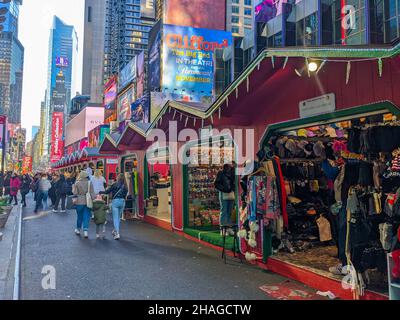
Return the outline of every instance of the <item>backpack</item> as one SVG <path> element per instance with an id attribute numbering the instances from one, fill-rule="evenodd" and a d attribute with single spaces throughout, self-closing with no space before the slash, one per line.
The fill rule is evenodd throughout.
<path id="1" fill-rule="evenodd" d="M 34 192 L 36 192 L 38 189 L 38 182 L 34 181 L 32 181 L 30 185 L 30 189 Z"/>

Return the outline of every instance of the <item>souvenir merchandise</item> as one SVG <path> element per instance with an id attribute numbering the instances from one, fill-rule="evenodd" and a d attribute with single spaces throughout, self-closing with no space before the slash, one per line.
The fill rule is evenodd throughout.
<path id="1" fill-rule="evenodd" d="M 290 262 L 290 253 L 305 252 L 304 261 L 305 266 L 313 267 L 310 257 L 317 259 L 321 252 L 337 252 L 337 262 L 333 258 L 318 262 L 320 268 L 326 263 L 323 271 L 329 270 L 334 263 L 340 262 L 343 266 L 348 264 L 353 265 L 357 274 L 359 293 L 369 284 L 367 277 L 363 279 L 365 271 L 376 270 L 385 274 L 386 259 L 385 255 L 392 250 L 393 231 L 398 229 L 400 222 L 400 123 L 392 118 L 383 122 L 383 115 L 358 118 L 347 121 L 276 133 L 270 138 L 268 148 L 274 152 L 274 156 L 269 159 L 274 165 L 279 205 L 272 207 L 276 214 L 273 218 L 286 216 L 285 231 L 277 230 L 278 223 L 268 224 L 273 230 L 273 245 L 278 260 L 282 252 Z M 250 178 L 248 198 L 247 196 L 249 216 L 255 211 L 252 221 L 256 221 L 263 211 L 268 182 L 265 177 Z M 300 256 L 296 255 L 296 263 L 300 263 Z"/>

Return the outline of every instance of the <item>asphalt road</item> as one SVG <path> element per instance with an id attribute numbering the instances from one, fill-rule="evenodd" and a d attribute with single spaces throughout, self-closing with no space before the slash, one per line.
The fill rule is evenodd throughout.
<path id="1" fill-rule="evenodd" d="M 22 250 L 21 299 L 55 299 L 59 300 L 92 299 L 98 300 L 109 299 L 162 299 L 194 300 L 201 299 L 270 299 L 259 289 L 262 285 L 278 283 L 287 280 L 275 274 L 268 273 L 256 267 L 228 258 L 228 265 L 224 264 L 218 252 L 186 239 L 178 235 L 141 222 L 129 222 L 123 223 L 121 234 L 123 238 L 118 242 L 111 239 L 111 224 L 108 225 L 108 240 L 95 240 L 95 226 L 91 225 L 89 241 L 74 235 L 75 211 L 65 214 L 48 213 L 31 219 L 33 215 L 32 199 L 28 208 L 24 209 L 23 216 L 29 220 L 23 221 Z M 53 266 L 56 272 L 56 289 L 44 290 L 42 286 L 42 270 L 43 266 Z"/>

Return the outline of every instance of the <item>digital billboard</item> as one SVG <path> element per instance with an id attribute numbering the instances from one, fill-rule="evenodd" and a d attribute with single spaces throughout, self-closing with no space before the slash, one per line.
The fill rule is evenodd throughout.
<path id="1" fill-rule="evenodd" d="M 124 122 L 131 119 L 131 104 L 134 102 L 135 98 L 134 86 L 131 86 L 131 87 L 118 96 L 117 109 L 118 119 L 118 123 Z"/>
<path id="2" fill-rule="evenodd" d="M 161 21 L 158 21 L 151 30 L 149 37 L 149 41 L 148 74 L 148 85 L 149 91 L 156 91 L 160 89 L 161 83 L 161 46 L 162 38 L 161 25 Z"/>
<path id="3" fill-rule="evenodd" d="M 119 81 L 118 79 L 119 90 L 123 89 L 124 88 L 133 81 L 136 77 L 137 66 L 136 65 L 137 61 L 137 57 L 135 56 L 121 71 L 119 74 Z"/>
<path id="4" fill-rule="evenodd" d="M 150 119 L 150 95 L 147 93 L 140 98 L 135 101 L 131 106 L 131 121 L 135 123 L 149 123 Z"/>
<path id="5" fill-rule="evenodd" d="M 101 125 L 103 126 L 99 126 L 92 130 L 88 133 L 89 147 L 94 148 L 95 148 L 99 147 L 104 140 L 106 134 L 110 132 L 110 126 L 108 125 Z"/>
<path id="6" fill-rule="evenodd" d="M 165 24 L 181 26 L 189 26 L 197 28 L 201 28 L 217 30 L 225 30 L 226 26 L 226 0 L 195 0 L 197 1 L 189 0 L 164 0 L 164 6 L 163 19 Z"/>
<path id="7" fill-rule="evenodd" d="M 62 158 L 64 145 L 63 144 L 63 129 L 64 113 L 60 112 L 54 112 L 52 116 L 52 133 L 51 148 L 51 152 L 50 161 L 53 163 L 57 162 Z"/>
<path id="8" fill-rule="evenodd" d="M 258 0 L 255 4 L 255 22 L 267 22 L 276 17 L 282 15 L 286 4 L 295 4 L 303 0 Z"/>
<path id="9" fill-rule="evenodd" d="M 137 65 L 136 78 L 136 97 L 139 98 L 143 96 L 145 89 L 145 58 L 144 51 L 143 51 L 137 56 L 137 60 L 136 67 Z"/>
<path id="10" fill-rule="evenodd" d="M 107 124 L 117 119 L 116 105 L 116 101 L 118 92 L 117 85 L 117 81 L 115 77 L 114 77 L 109 80 L 109 81 L 105 86 L 104 97 L 105 119 L 105 123 Z"/>
<path id="11" fill-rule="evenodd" d="M 56 65 L 57 67 L 68 68 L 69 66 L 69 59 L 66 57 L 56 57 Z"/>
<path id="12" fill-rule="evenodd" d="M 23 158 L 22 169 L 22 174 L 27 174 L 31 172 L 32 172 L 32 157 L 30 156 L 26 156 Z"/>
<path id="13" fill-rule="evenodd" d="M 67 89 L 65 85 L 65 77 L 62 71 L 60 71 L 57 75 L 55 85 L 52 89 L 52 95 L 51 99 L 52 110 L 55 112 L 64 112 L 66 107 L 67 101 Z"/>
<path id="14" fill-rule="evenodd" d="M 226 48 L 232 45 L 232 34 L 229 32 L 168 25 L 164 25 L 163 40 L 163 60 L 162 83 L 162 90 L 166 92 L 178 94 L 184 96 L 184 100 L 195 102 L 200 102 L 209 103 L 214 94 L 214 50 Z"/>

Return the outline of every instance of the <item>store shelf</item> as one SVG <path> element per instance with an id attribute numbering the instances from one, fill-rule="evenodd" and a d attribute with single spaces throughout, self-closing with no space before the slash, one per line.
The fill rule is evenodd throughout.
<path id="1" fill-rule="evenodd" d="M 391 285 L 392 287 L 400 289 L 400 284 L 398 283 L 390 283 L 390 287 Z"/>

